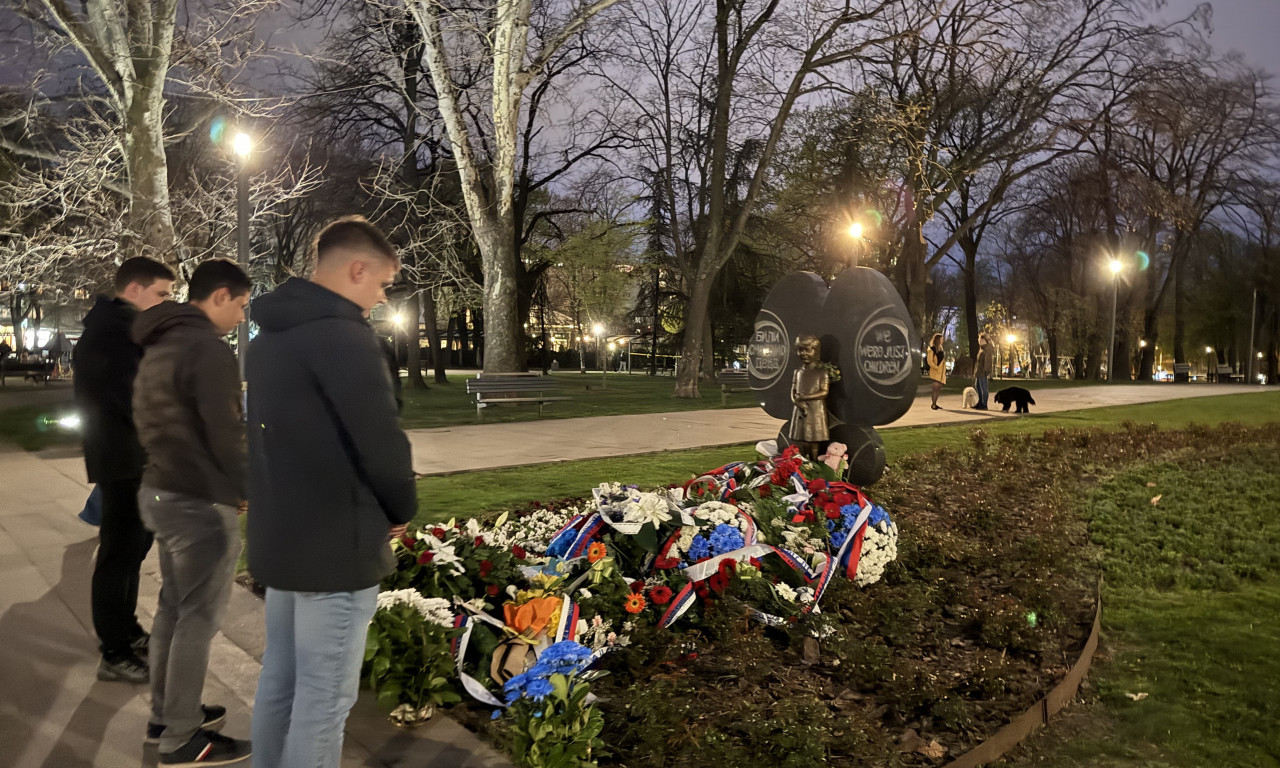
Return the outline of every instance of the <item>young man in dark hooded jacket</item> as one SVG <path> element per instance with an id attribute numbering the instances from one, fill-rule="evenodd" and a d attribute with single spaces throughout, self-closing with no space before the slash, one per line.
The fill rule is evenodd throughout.
<path id="1" fill-rule="evenodd" d="M 212 642 L 226 609 L 240 547 L 238 508 L 246 496 L 246 455 L 238 362 L 223 338 L 242 322 L 252 286 L 248 276 L 232 262 L 218 259 L 199 264 L 189 280 L 189 304 L 162 304 L 141 314 L 134 326 L 134 339 L 145 349 L 134 391 L 135 423 L 147 456 L 140 497 L 141 517 L 156 536 L 162 582 L 151 638 L 152 713 L 146 740 L 159 742 L 159 763 L 163 766 L 224 765 L 249 758 L 250 743 L 221 736 L 214 730 L 225 721 L 225 708 L 200 704 Z"/>
<path id="2" fill-rule="evenodd" d="M 379 583 L 395 566 L 388 538 L 400 534 L 417 509 L 409 442 L 400 429 L 387 362 L 365 314 L 382 302 L 400 267 L 395 251 L 377 229 L 361 218 L 347 218 L 328 225 L 316 236 L 316 267 L 311 280 L 291 279 L 253 304 L 253 315 L 262 330 L 247 351 L 251 509 L 248 520 L 249 571 L 266 588 L 267 643 L 253 711 L 254 764 L 258 768 L 339 768 L 344 725 L 357 694 L 368 624 L 374 613 Z"/>
<path id="3" fill-rule="evenodd" d="M 115 298 L 100 296 L 83 321 L 84 332 L 74 351 L 74 394 L 82 422 L 85 461 L 89 482 L 97 484 L 101 495 L 101 519 L 98 550 L 92 580 L 92 616 L 103 659 L 97 674 L 100 680 L 145 683 L 148 679 L 147 652 L 149 637 L 135 618 L 141 565 L 152 545 L 152 536 L 139 518 L 138 494 L 144 459 L 133 420 L 132 401 L 134 381 L 142 351 L 131 339 L 131 328 L 137 314 L 168 299 L 175 275 L 165 264 L 139 256 L 125 261 L 117 270 L 114 281 Z"/>

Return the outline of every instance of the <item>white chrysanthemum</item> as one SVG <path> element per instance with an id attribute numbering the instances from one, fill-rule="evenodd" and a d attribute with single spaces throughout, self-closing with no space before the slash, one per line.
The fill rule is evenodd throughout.
<path id="1" fill-rule="evenodd" d="M 425 598 L 415 589 L 402 589 L 380 593 L 377 598 L 377 606 L 379 610 L 402 604 L 410 606 L 427 621 L 442 627 L 451 628 L 455 618 L 450 610 L 450 604 L 448 600 L 443 598 Z"/>
<path id="2" fill-rule="evenodd" d="M 781 582 L 773 586 L 781 599 L 791 602 L 797 602 L 797 593 L 795 589 L 784 583 Z"/>
<path id="3" fill-rule="evenodd" d="M 883 521 L 874 526 L 868 525 L 865 532 L 855 582 L 859 586 L 864 587 L 879 581 L 889 563 L 896 559 L 898 532 L 896 523 Z"/>
<path id="4" fill-rule="evenodd" d="M 726 524 L 736 521 L 739 511 L 737 507 L 720 501 L 709 501 L 698 506 L 694 511 L 694 516 L 699 520 L 708 522 L 713 525 Z"/>

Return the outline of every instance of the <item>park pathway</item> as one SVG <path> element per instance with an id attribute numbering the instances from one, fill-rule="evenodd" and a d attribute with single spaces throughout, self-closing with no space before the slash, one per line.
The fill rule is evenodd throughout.
<path id="1" fill-rule="evenodd" d="M 147 687 L 96 681 L 97 651 L 89 614 L 89 583 L 97 531 L 75 518 L 88 492 L 81 458 L 74 450 L 53 450 L 35 454 L 0 446 L 0 768 L 119 768 L 156 765 L 156 748 L 141 741 L 149 712 Z M 411 432 L 417 472 L 432 474 L 755 441 L 775 436 L 779 423 L 754 408 L 465 426 Z M 484 768 L 510 765 L 503 757 L 449 718 L 440 717 L 413 731 L 391 728 L 366 693 L 349 719 L 343 767 Z M 235 589 L 223 631 L 215 639 L 204 700 L 229 707 L 228 735 L 246 737 L 264 642 L 262 603 L 245 590 Z M 1036 413 L 1254 391 L 1246 386 L 1128 386 L 1045 389 L 1037 392 Z M 1014 416 L 959 410 L 958 395 L 945 398 L 946 410 L 929 411 L 927 398 L 921 398 L 895 427 L 966 422 Z M 158 567 L 154 551 L 144 566 L 140 603 L 143 625 L 149 625 L 158 591 Z"/>
<path id="2" fill-rule="evenodd" d="M 745 443 L 775 438 L 783 422 L 771 417 L 758 408 L 727 409 L 467 425 L 409 431 L 417 474 L 436 475 L 476 470 Z M 1035 389 L 1036 405 L 1031 407 L 1033 415 L 1108 406 L 1123 406 L 1150 402 L 1264 391 L 1261 387 L 1238 384 L 1207 385 L 1133 384 Z M 982 422 L 989 419 L 1020 418 L 1011 412 L 962 410 L 960 395 L 946 394 L 940 400 L 941 410 L 932 411 L 928 395 L 919 395 L 906 415 L 886 428 Z M 992 394 L 1007 385 L 1026 383 L 1016 381 L 992 381 Z M 551 407 L 573 408 L 571 401 Z"/>

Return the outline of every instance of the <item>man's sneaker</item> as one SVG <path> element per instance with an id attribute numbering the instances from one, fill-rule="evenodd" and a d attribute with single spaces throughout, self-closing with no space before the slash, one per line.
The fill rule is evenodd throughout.
<path id="1" fill-rule="evenodd" d="M 149 654 L 149 646 L 150 634 L 143 632 L 130 643 L 130 647 L 137 656 L 142 659 L 146 659 Z"/>
<path id="2" fill-rule="evenodd" d="M 204 719 L 199 728 L 210 731 L 218 731 L 225 723 L 227 709 L 221 706 L 209 705 L 202 705 Z M 165 729 L 165 725 L 154 723 L 147 723 L 145 743 L 159 743 Z"/>
<path id="3" fill-rule="evenodd" d="M 113 661 L 103 658 L 97 673 L 97 678 L 102 681 L 114 682 L 147 683 L 149 679 L 149 670 L 147 662 L 134 655 L 129 655 Z"/>
<path id="4" fill-rule="evenodd" d="M 250 741 L 232 739 L 210 731 L 200 730 L 186 745 L 173 752 L 159 754 L 159 764 L 165 766 L 207 766 L 233 764 L 248 759 L 251 755 L 251 745 Z"/>

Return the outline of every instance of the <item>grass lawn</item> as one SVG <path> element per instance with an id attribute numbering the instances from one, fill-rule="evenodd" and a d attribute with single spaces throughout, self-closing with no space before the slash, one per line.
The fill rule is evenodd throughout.
<path id="1" fill-rule="evenodd" d="M 47 424 L 45 420 L 72 412 L 75 408 L 69 403 L 59 405 L 25 405 L 12 408 L 0 409 L 0 438 L 28 451 L 35 451 L 59 445 L 76 445 L 80 443 L 80 432 L 66 430 L 54 425 Z"/>
<path id="2" fill-rule="evenodd" d="M 590 460 L 430 477 L 419 479 L 420 522 L 436 522 L 532 502 L 587 495 L 591 487 L 607 480 L 655 486 L 687 479 L 691 473 L 709 470 L 732 461 L 750 459 L 754 451 L 753 443 L 734 446 L 666 452 L 658 454 Z M 983 422 L 979 425 L 963 425 L 890 429 L 881 431 L 891 466 L 896 459 L 941 447 L 959 448 L 967 443 L 972 430 L 980 428 L 993 435 L 1037 433 L 1056 428 L 1117 428 L 1126 420 L 1156 424 L 1163 428 L 1180 428 L 1192 423 L 1211 425 L 1233 421 L 1251 424 L 1280 421 L 1280 390 L 1255 393 L 1190 399 L 1132 406 L 1101 408 Z"/>
<path id="3" fill-rule="evenodd" d="M 1106 581 L 1104 621 L 1106 655 L 1091 673 L 1094 699 L 1090 706 L 1074 710 L 1030 744 L 1009 765 L 1054 768 L 1189 768 L 1201 766 L 1280 767 L 1280 623 L 1280 485 L 1275 453 L 1255 447 L 1217 449 L 1175 462 L 1127 470 L 1096 488 L 1086 505 L 1094 540 L 1103 546 Z"/>
<path id="4" fill-rule="evenodd" d="M 673 396 L 675 380 L 671 377 L 654 377 L 638 374 L 608 374 L 607 384 L 602 384 L 602 375 L 597 371 L 593 373 L 561 372 L 550 374 L 562 385 L 557 395 L 569 396 L 573 399 L 544 406 L 542 418 L 566 418 L 644 413 L 671 412 L 721 408 L 721 389 L 714 384 L 702 387 L 701 399 L 680 399 Z M 430 383 L 427 391 L 404 390 L 403 422 L 406 429 L 441 427 L 477 423 L 474 398 L 466 394 L 465 381 L 472 376 L 450 376 L 447 386 Z M 517 406 L 494 406 L 484 409 L 484 423 L 499 423 L 539 419 L 537 406 L 529 405 Z M 729 393 L 724 408 L 752 407 L 757 402 L 750 391 Z"/>

